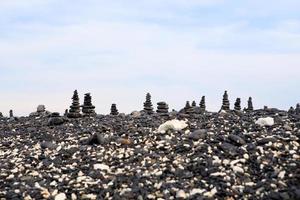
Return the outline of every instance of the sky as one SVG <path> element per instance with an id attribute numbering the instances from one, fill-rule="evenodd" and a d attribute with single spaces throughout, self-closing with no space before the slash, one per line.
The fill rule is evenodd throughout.
<path id="1" fill-rule="evenodd" d="M 166 101 L 171 109 L 181 110 L 187 100 L 194 100 L 199 104 L 201 96 L 205 95 L 208 110 L 216 111 L 220 110 L 223 92 L 227 89 L 232 108 L 236 97 L 242 98 L 242 107 L 246 106 L 248 97 L 252 95 L 254 108 L 261 108 L 265 105 L 282 109 L 286 109 L 300 102 L 300 0 L 294 0 L 125 0 L 115 0 L 111 1 L 97 0 L 76 1 L 72 0 L 0 0 L 0 112 L 7 116 L 10 109 L 14 110 L 15 115 L 26 115 L 36 110 L 37 105 L 44 104 L 48 110 L 62 112 L 70 105 L 73 92 L 77 88 L 82 102 L 84 94 L 90 92 L 97 112 L 104 114 L 109 113 L 111 104 L 116 102 L 119 112 L 129 113 L 134 110 L 141 110 L 147 92 L 151 92 L 153 104 L 159 101 Z"/>

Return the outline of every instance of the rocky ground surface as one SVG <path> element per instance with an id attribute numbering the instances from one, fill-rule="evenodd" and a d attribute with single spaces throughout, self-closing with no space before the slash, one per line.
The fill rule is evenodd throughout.
<path id="1" fill-rule="evenodd" d="M 0 199 L 53 199 L 57 200 L 70 199 L 223 199 L 231 200 L 236 199 L 300 199 L 300 116 L 290 116 L 287 112 L 274 109 L 258 110 L 249 113 L 229 112 L 182 115 L 174 112 L 168 117 L 162 117 L 155 114 L 150 116 L 136 112 L 129 115 L 120 114 L 119 116 L 101 115 L 76 119 L 68 119 L 64 117 L 41 117 L 37 116 L 0 119 Z M 187 118 L 187 128 L 178 131 L 170 130 L 164 133 L 160 133 L 156 130 L 164 122 L 174 118 L 181 119 Z M 259 117 L 272 117 L 275 122 L 273 126 L 261 126 L 255 123 Z"/>

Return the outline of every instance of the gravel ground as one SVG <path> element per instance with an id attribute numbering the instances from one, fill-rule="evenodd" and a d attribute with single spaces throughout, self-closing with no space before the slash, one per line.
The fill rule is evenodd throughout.
<path id="1" fill-rule="evenodd" d="M 70 199 L 223 199 L 231 200 L 236 199 L 300 199 L 300 116 L 290 115 L 286 112 L 275 109 L 255 110 L 250 113 L 232 111 L 225 113 L 183 114 L 172 112 L 169 116 L 149 115 L 137 112 L 129 115 L 121 114 L 117 116 L 101 115 L 76 119 L 69 119 L 62 117 L 37 116 L 14 118 L 0 118 L 0 199 L 53 199 L 57 200 Z M 170 130 L 163 134 L 157 131 L 159 125 L 168 120 L 176 118 L 182 120 L 187 118 L 187 128 L 178 131 Z M 260 126 L 254 123 L 261 117 L 272 117 L 275 122 L 273 126 Z"/>

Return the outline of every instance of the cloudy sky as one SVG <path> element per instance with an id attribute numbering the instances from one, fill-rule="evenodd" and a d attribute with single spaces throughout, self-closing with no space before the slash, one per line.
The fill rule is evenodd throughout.
<path id="1" fill-rule="evenodd" d="M 294 0 L 166 0 L 115 0 L 111 1 L 97 0 L 76 1 L 72 0 L 0 0 L 0 111 L 7 116 L 9 109 L 13 109 L 17 115 L 25 115 L 35 110 L 38 104 L 45 104 L 49 110 L 63 112 L 70 104 L 73 90 L 77 88 L 82 99 L 85 92 L 91 92 L 98 113 L 109 113 L 110 103 L 117 103 L 120 112 L 128 112 L 141 109 L 146 92 L 151 92 L 154 101 L 167 101 L 171 108 L 179 109 L 184 106 L 186 100 L 195 100 L 199 103 L 201 96 L 206 94 L 208 110 L 216 110 L 220 108 L 223 91 L 227 89 L 232 104 L 237 97 L 241 97 L 244 107 L 248 96 L 252 96 L 256 109 L 266 105 L 286 109 L 300 101 L 300 0 Z"/>

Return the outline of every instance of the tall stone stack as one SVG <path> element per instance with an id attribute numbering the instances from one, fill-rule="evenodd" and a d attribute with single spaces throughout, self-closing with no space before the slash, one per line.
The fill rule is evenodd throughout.
<path id="1" fill-rule="evenodd" d="M 9 117 L 12 118 L 14 117 L 13 112 L 13 110 L 10 110 L 9 113 Z"/>
<path id="2" fill-rule="evenodd" d="M 72 105 L 70 107 L 69 111 L 67 115 L 67 117 L 72 118 L 80 118 L 82 116 L 80 112 L 80 106 L 78 94 L 77 90 L 75 90 L 72 98 Z"/>
<path id="3" fill-rule="evenodd" d="M 234 110 L 239 111 L 241 110 L 241 99 L 239 98 L 237 98 L 235 103 L 234 106 Z"/>
<path id="4" fill-rule="evenodd" d="M 169 108 L 167 103 L 165 102 L 158 102 L 157 105 L 157 111 L 156 112 L 161 115 L 168 115 L 168 110 Z"/>
<path id="5" fill-rule="evenodd" d="M 111 106 L 111 111 L 110 115 L 114 115 L 115 116 L 119 114 L 118 109 L 117 111 L 117 107 L 115 103 L 114 102 Z"/>
<path id="6" fill-rule="evenodd" d="M 228 111 L 230 110 L 230 103 L 228 97 L 227 91 L 225 91 L 223 97 L 222 105 L 221 110 Z"/>
<path id="7" fill-rule="evenodd" d="M 252 97 L 249 97 L 248 102 L 247 112 L 248 111 L 253 111 L 254 110 L 252 101 Z"/>
<path id="8" fill-rule="evenodd" d="M 300 106 L 299 102 L 296 106 L 295 113 L 296 115 L 300 115 Z"/>
<path id="9" fill-rule="evenodd" d="M 200 106 L 200 110 L 203 112 L 206 111 L 206 107 L 205 96 L 202 96 L 199 106 Z"/>
<path id="10" fill-rule="evenodd" d="M 84 102 L 82 106 L 82 113 L 86 116 L 93 115 L 97 114 L 95 112 L 95 107 L 92 103 L 92 98 L 90 94 L 91 93 L 86 93 L 84 97 Z"/>
<path id="11" fill-rule="evenodd" d="M 153 108 L 152 102 L 151 101 L 151 97 L 150 93 L 147 93 L 146 96 L 146 101 L 144 103 L 144 111 L 148 114 L 152 114 L 154 113 Z"/>

